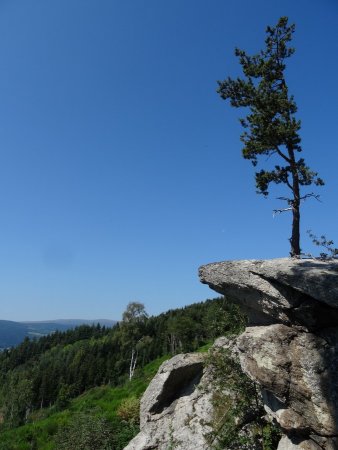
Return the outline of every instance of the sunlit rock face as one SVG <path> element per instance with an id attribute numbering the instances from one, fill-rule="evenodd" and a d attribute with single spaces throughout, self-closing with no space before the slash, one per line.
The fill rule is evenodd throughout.
<path id="1" fill-rule="evenodd" d="M 195 353 L 177 355 L 162 364 L 157 374 L 151 382 L 141 400 L 140 421 L 141 431 L 129 444 L 124 450 L 144 450 L 151 449 L 166 450 L 170 448 L 185 450 L 202 450 L 208 448 L 204 436 L 211 429 L 207 424 L 210 420 L 212 408 L 211 401 L 211 394 L 200 388 L 206 381 L 207 374 L 204 369 L 204 355 Z"/>
<path id="2" fill-rule="evenodd" d="M 298 327 L 309 332 L 324 328 L 337 326 L 338 322 L 338 261 L 327 262 L 314 260 L 300 260 L 288 258 L 271 260 L 258 260 L 228 261 L 202 266 L 199 270 L 201 282 L 208 285 L 216 291 L 237 301 L 247 312 L 252 325 L 279 323 Z"/>
<path id="3" fill-rule="evenodd" d="M 293 259 L 277 259 L 264 261 L 229 261 L 211 264 L 200 267 L 200 280 L 216 291 L 238 302 L 249 315 L 249 326 L 237 340 L 238 352 L 243 370 L 257 383 L 261 386 L 266 411 L 271 418 L 278 423 L 285 435 L 279 445 L 279 450 L 302 448 L 303 449 L 337 449 L 338 420 L 338 261 L 297 260 Z"/>
<path id="4" fill-rule="evenodd" d="M 213 426 L 215 422 L 214 395 L 217 390 L 216 377 L 213 364 L 208 361 L 208 355 L 200 353 L 190 353 L 188 354 L 180 354 L 163 363 L 142 397 L 140 412 L 140 432 L 128 445 L 124 450 L 148 450 L 152 449 L 163 450 L 206 450 L 213 447 L 216 442 Z M 238 434 L 247 441 L 243 450 L 262 450 L 259 441 L 255 439 L 257 410 L 261 408 L 256 403 L 248 405 L 243 416 L 238 417 Z M 215 358 L 225 350 L 234 361 L 238 361 L 235 335 L 230 337 L 221 337 L 216 340 L 211 350 Z M 235 401 L 235 393 L 230 387 L 223 392 L 230 401 Z"/>

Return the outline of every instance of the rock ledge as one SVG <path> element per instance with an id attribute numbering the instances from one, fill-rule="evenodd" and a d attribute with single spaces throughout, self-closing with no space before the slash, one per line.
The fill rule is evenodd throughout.
<path id="1" fill-rule="evenodd" d="M 277 422 L 285 434 L 279 445 L 279 450 L 296 449 L 337 449 L 338 430 L 338 261 L 297 260 L 289 258 L 265 260 L 226 261 L 202 266 L 199 271 L 201 282 L 207 284 L 213 289 L 240 304 L 249 316 L 249 326 L 237 340 L 237 345 L 242 368 L 255 382 L 261 386 L 266 410 L 271 419 Z"/>

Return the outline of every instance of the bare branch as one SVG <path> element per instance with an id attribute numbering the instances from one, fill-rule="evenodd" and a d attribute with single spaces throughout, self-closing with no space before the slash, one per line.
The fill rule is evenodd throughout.
<path id="1" fill-rule="evenodd" d="M 300 201 L 305 200 L 308 198 L 314 198 L 318 201 L 321 202 L 320 197 L 320 195 L 312 193 L 309 193 L 299 198 Z M 294 201 L 295 200 L 285 197 L 277 197 L 278 200 L 286 201 L 289 205 L 292 205 Z"/>
<path id="2" fill-rule="evenodd" d="M 294 192 L 293 186 L 291 185 L 289 181 L 288 174 L 286 176 L 286 180 L 285 182 L 288 187 L 289 187 L 292 192 Z"/>
<path id="3" fill-rule="evenodd" d="M 291 199 L 286 197 L 277 197 L 278 200 L 286 201 L 289 205 L 293 205 L 292 204 L 294 200 Z"/>
<path id="4" fill-rule="evenodd" d="M 312 193 L 310 193 L 305 195 L 301 197 L 300 196 L 300 200 L 306 200 L 308 198 L 314 198 L 318 201 L 321 202 L 320 197 L 320 195 Z"/>
<path id="5" fill-rule="evenodd" d="M 275 149 L 279 156 L 280 156 L 286 161 L 290 164 L 291 164 L 291 160 L 280 150 L 278 146 L 275 146 Z"/>
<path id="6" fill-rule="evenodd" d="M 285 212 L 290 211 L 294 210 L 293 209 L 292 207 L 288 207 L 288 208 L 277 209 L 273 210 L 273 217 L 275 217 L 275 215 Z"/>

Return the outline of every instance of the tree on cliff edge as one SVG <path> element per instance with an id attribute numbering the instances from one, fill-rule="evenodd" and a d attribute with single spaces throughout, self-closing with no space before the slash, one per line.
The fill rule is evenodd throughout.
<path id="1" fill-rule="evenodd" d="M 297 107 L 293 96 L 289 94 L 284 73 L 286 66 L 285 62 L 294 52 L 294 48 L 288 46 L 295 29 L 294 25 L 288 26 L 288 17 L 281 17 L 275 27 L 267 27 L 266 32 L 265 49 L 252 56 L 247 55 L 244 51 L 236 48 L 235 54 L 239 59 L 244 77 L 235 79 L 230 78 L 218 83 L 219 87 L 217 91 L 224 100 L 229 99 L 231 106 L 248 108 L 250 113 L 240 120 L 244 130 L 241 136 L 241 140 L 244 145 L 242 152 L 245 159 L 249 159 L 255 167 L 260 155 L 278 157 L 280 162 L 270 170 L 261 170 L 255 173 L 257 192 L 267 197 L 270 183 L 285 184 L 290 192 L 290 197 L 278 197 L 287 202 L 287 207 L 275 210 L 275 212 L 292 211 L 292 231 L 290 239 L 291 249 L 290 254 L 294 257 L 300 255 L 300 207 L 302 201 L 309 197 L 319 198 L 314 193 L 300 194 L 300 186 L 321 185 L 325 183 L 305 163 L 304 158 L 297 158 L 297 154 L 302 151 L 299 133 L 301 122 L 295 118 Z"/>

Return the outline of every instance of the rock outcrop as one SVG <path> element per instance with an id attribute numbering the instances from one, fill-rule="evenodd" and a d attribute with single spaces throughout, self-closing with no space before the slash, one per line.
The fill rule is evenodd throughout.
<path id="1" fill-rule="evenodd" d="M 205 450 L 209 448 L 203 436 L 212 429 L 207 425 L 210 420 L 212 407 L 211 402 L 211 395 L 198 387 L 205 383 L 207 375 L 204 369 L 204 355 L 196 353 L 177 355 L 162 364 L 157 374 L 151 382 L 141 400 L 140 423 L 141 431 L 129 444 L 124 450 L 147 450 L 151 449 L 166 450 L 170 449 L 191 450 Z"/>
<path id="2" fill-rule="evenodd" d="M 338 449 L 338 269 L 338 261 L 328 262 L 313 260 L 277 259 L 265 261 L 232 261 L 210 264 L 200 268 L 200 280 L 216 291 L 238 302 L 248 313 L 250 325 L 236 341 L 242 369 L 262 388 L 265 409 L 270 417 L 279 424 L 284 434 L 279 446 L 279 450 L 298 449 Z"/>
<path id="3" fill-rule="evenodd" d="M 128 445 L 124 450 L 148 450 L 152 449 L 161 450 L 207 450 L 214 447 L 218 438 L 214 425 L 220 426 L 219 419 L 223 420 L 225 412 L 229 409 L 229 402 L 235 404 L 239 397 L 234 387 L 219 385 L 218 373 L 215 369 L 215 361 L 224 358 L 224 350 L 231 361 L 238 363 L 238 352 L 235 336 L 231 337 L 222 337 L 217 339 L 211 349 L 209 355 L 200 353 L 180 354 L 163 363 L 142 397 L 140 412 L 140 432 Z M 245 409 L 236 418 L 236 427 L 238 431 L 238 441 L 247 442 L 242 450 L 260 450 L 261 446 L 255 436 L 257 432 L 257 411 L 261 412 L 261 404 L 257 405 L 257 399 L 251 402 L 247 402 Z M 239 370 L 237 365 L 233 371 Z"/>

